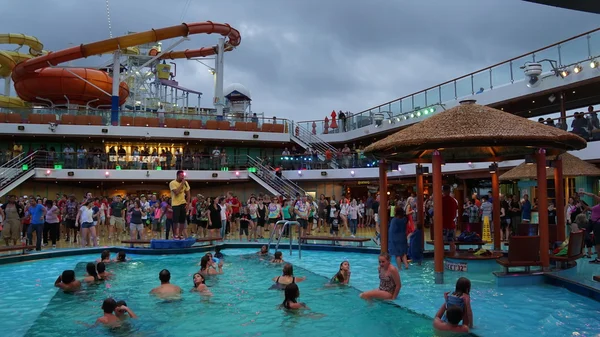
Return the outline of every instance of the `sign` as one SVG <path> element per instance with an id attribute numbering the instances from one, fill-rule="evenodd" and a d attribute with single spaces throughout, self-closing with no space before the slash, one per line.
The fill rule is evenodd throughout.
<path id="1" fill-rule="evenodd" d="M 457 271 L 466 272 L 467 270 L 467 263 L 456 263 L 452 262 L 444 261 L 444 265 L 445 269 L 453 271 Z"/>
<path id="2" fill-rule="evenodd" d="M 28 171 L 29 167 L 28 168 L 28 164 L 23 164 L 22 167 L 22 171 Z"/>
<path id="3" fill-rule="evenodd" d="M 62 165 L 58 164 L 55 164 L 54 167 L 55 170 L 60 170 L 62 169 Z"/>
<path id="4" fill-rule="evenodd" d="M 160 166 L 158 166 L 154 169 L 157 170 L 162 170 L 162 167 Z"/>
<path id="5" fill-rule="evenodd" d="M 372 182 L 368 181 L 359 181 L 358 180 L 357 185 L 368 185 Z"/>

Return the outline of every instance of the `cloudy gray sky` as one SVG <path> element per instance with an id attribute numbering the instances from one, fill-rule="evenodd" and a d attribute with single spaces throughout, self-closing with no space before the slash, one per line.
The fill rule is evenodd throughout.
<path id="1" fill-rule="evenodd" d="M 598 15 L 538 5 L 518 0 L 229 0 L 169 0 L 109 0 L 113 36 L 186 22 L 205 21 L 225 22 L 240 30 L 243 39 L 240 47 L 225 56 L 225 85 L 240 82 L 252 91 L 253 111 L 299 120 L 320 119 L 333 109 L 357 112 L 470 72 L 598 27 Z M 38 36 L 48 50 L 56 50 L 109 37 L 105 0 L 2 0 L 1 32 L 22 33 Z M 205 93 L 203 106 L 209 106 L 213 93 L 213 80 L 204 66 L 192 61 L 179 61 L 177 80 L 184 86 L 197 89 Z M 216 43 L 216 36 L 195 36 L 180 48 L 195 48 Z M 92 58 L 84 63 L 100 63 L 101 59 Z"/>

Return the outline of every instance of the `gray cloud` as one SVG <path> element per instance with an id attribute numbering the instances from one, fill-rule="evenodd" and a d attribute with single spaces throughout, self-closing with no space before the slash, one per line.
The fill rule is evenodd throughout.
<path id="1" fill-rule="evenodd" d="M 156 0 L 111 0 L 111 17 L 113 35 L 188 22 L 209 20 L 228 23 L 242 31 L 242 45 L 226 55 L 225 84 L 240 82 L 252 91 L 254 111 L 298 120 L 322 118 L 333 109 L 359 111 L 552 43 L 596 27 L 598 16 L 513 0 L 396 0 L 351 1 L 347 0 L 248 0 L 190 1 L 185 13 L 186 0 L 165 2 Z M 5 14 L 0 30 L 35 35 L 43 41 L 47 49 L 55 50 L 108 37 L 105 1 L 101 0 L 76 1 L 72 0 L 22 0 L 3 4 Z M 204 106 L 210 103 L 213 91 L 213 81 L 203 65 L 192 61 L 178 61 L 178 79 L 182 85 L 204 91 Z M 195 48 L 216 43 L 216 36 L 194 36 L 180 48 Z M 101 59 L 92 58 L 79 64 L 99 64 Z"/>

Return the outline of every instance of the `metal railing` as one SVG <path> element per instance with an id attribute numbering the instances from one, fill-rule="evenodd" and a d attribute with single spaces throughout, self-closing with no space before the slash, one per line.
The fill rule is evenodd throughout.
<path id="1" fill-rule="evenodd" d="M 298 123 L 291 123 L 288 128 L 291 136 L 298 138 L 301 142 L 306 144 L 308 147 L 317 151 L 319 159 L 325 162 L 333 168 L 337 168 L 341 167 L 336 160 L 337 149 L 314 134 L 302 125 Z M 328 150 L 331 154 L 331 160 L 327 160 L 325 155 Z"/>
<path id="2" fill-rule="evenodd" d="M 276 225 L 284 225 L 279 233 L 276 226 L 271 232 L 267 247 L 270 252 L 270 247 L 274 237 L 277 234 L 279 234 L 275 245 L 275 251 L 279 251 L 278 250 L 282 237 L 285 232 L 286 228 L 290 228 L 288 233 L 290 242 L 289 245 L 290 256 L 292 255 L 293 235 L 292 225 L 296 225 L 298 229 L 298 245 L 299 259 L 301 259 L 301 255 L 302 239 L 300 235 L 300 224 L 296 221 L 281 220 L 276 223 Z"/>
<path id="3" fill-rule="evenodd" d="M 583 71 L 597 71 L 597 69 L 590 69 L 587 65 L 594 61 L 600 61 L 600 27 L 592 30 L 547 46 L 490 66 L 417 92 L 393 100 L 363 111 L 352 114 L 346 120 L 346 131 L 357 129 L 375 124 L 375 115 L 380 114 L 394 118 L 410 118 L 411 113 L 416 116 L 417 112 L 449 102 L 461 100 L 465 97 L 478 94 L 501 87 L 527 80 L 521 68 L 527 62 L 538 62 L 544 59 L 554 60 L 560 70 L 579 65 L 583 66 Z M 315 133 L 320 134 L 325 133 L 324 120 L 298 121 L 305 129 L 311 129 L 315 122 Z M 327 133 L 341 132 L 341 126 L 336 129 L 328 128 Z M 424 114 L 413 120 L 418 121 L 428 117 Z"/>
<path id="4" fill-rule="evenodd" d="M 34 169 L 36 164 L 36 159 L 37 151 L 28 155 L 22 154 L 14 158 L 8 163 L 0 167 L 0 192 L 7 187 L 13 182 Z"/>
<path id="5" fill-rule="evenodd" d="M 297 194 L 306 195 L 306 192 L 301 188 L 290 180 L 284 177 L 283 175 L 279 176 L 276 174 L 274 169 L 266 166 L 257 160 L 249 156 L 248 155 L 248 160 L 250 164 L 253 169 L 249 173 L 255 176 L 278 192 L 283 196 L 289 197 L 293 197 Z"/>

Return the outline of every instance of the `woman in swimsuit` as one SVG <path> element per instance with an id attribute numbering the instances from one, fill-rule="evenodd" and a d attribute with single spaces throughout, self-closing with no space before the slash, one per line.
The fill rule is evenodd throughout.
<path id="1" fill-rule="evenodd" d="M 203 295 L 212 296 L 212 293 L 205 284 L 205 278 L 199 273 L 195 273 L 193 276 L 193 280 L 194 286 L 191 291 L 194 292 L 198 292 Z"/>
<path id="2" fill-rule="evenodd" d="M 380 283 L 379 288 L 361 293 L 360 297 L 364 299 L 374 299 L 395 300 L 397 297 L 401 288 L 401 279 L 397 268 L 390 263 L 390 255 L 386 253 L 382 253 L 379 257 L 379 275 Z"/>
<path id="3" fill-rule="evenodd" d="M 205 255 L 201 260 L 200 264 L 201 268 L 199 272 L 202 276 L 209 275 L 213 275 L 222 274 L 223 272 L 221 263 L 217 266 L 218 270 L 214 268 L 212 258 L 207 255 Z"/>
<path id="4" fill-rule="evenodd" d="M 347 285 L 349 282 L 351 274 L 349 262 L 347 261 L 343 261 L 340 265 L 339 270 L 330 281 L 331 284 L 336 284 Z"/>
<path id="5" fill-rule="evenodd" d="M 287 262 L 283 267 L 283 275 L 275 277 L 272 280 L 276 283 L 269 289 L 274 289 L 283 290 L 287 284 L 298 283 L 304 281 L 307 277 L 295 277 L 293 273 L 293 266 Z"/>
<path id="6" fill-rule="evenodd" d="M 275 263 L 278 264 L 283 263 L 285 262 L 282 257 L 282 253 L 279 251 L 278 251 L 274 253 L 274 257 L 271 261 L 271 263 Z"/>

